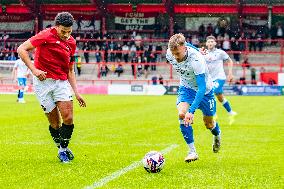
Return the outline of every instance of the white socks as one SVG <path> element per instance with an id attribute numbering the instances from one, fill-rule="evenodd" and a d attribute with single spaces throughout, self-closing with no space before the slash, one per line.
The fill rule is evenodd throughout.
<path id="1" fill-rule="evenodd" d="M 188 144 L 190 151 L 191 154 L 193 152 L 196 153 L 196 149 L 193 142 L 189 144 Z"/>

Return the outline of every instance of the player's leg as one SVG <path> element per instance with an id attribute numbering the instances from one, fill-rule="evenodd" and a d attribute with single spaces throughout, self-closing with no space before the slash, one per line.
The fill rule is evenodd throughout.
<path id="1" fill-rule="evenodd" d="M 58 107 L 63 121 L 62 125 L 60 129 L 60 133 L 62 138 L 61 145 L 62 148 L 67 148 L 73 132 L 74 127 L 73 120 L 73 102 L 71 101 L 60 101 L 58 102 L 57 103 L 57 107 Z"/>
<path id="2" fill-rule="evenodd" d="M 190 93 L 187 88 L 183 87 L 180 86 L 178 98 L 177 103 L 178 115 L 179 117 L 180 129 L 184 139 L 187 144 L 189 148 L 189 152 L 185 159 L 186 162 L 194 161 L 198 159 L 198 155 L 197 155 L 195 146 L 194 145 L 193 129 L 191 125 L 185 127 L 184 120 L 185 115 L 189 108 L 189 104 L 195 99 L 190 96 Z"/>
<path id="3" fill-rule="evenodd" d="M 200 104 L 199 108 L 203 113 L 203 120 L 206 127 L 206 128 L 210 130 L 213 135 L 213 152 L 215 152 L 215 153 L 219 151 L 221 143 L 221 131 L 218 122 L 214 120 L 214 116 L 216 113 L 216 101 L 213 94 L 213 92 L 212 90 L 209 94 L 205 95 Z"/>
<path id="4" fill-rule="evenodd" d="M 224 96 L 223 93 L 223 85 L 225 84 L 225 80 L 218 80 L 214 81 L 214 92 L 219 102 L 222 103 L 223 106 L 230 115 L 236 115 L 236 112 L 233 111 L 229 102 Z"/>
<path id="5" fill-rule="evenodd" d="M 71 150 L 68 148 L 69 142 L 71 139 L 74 127 L 73 120 L 73 107 L 72 94 L 69 87 L 68 81 L 57 81 L 57 85 L 58 87 L 53 91 L 54 99 L 59 110 L 62 120 L 62 125 L 59 130 L 61 138 L 60 147 L 59 151 L 65 151 L 67 154 L 69 159 L 71 160 L 75 157 L 74 156 Z"/>
<path id="6" fill-rule="evenodd" d="M 24 96 L 24 88 L 26 84 L 26 79 L 24 78 L 18 78 L 18 84 L 19 88 L 18 101 L 20 103 L 25 103 Z"/>
<path id="7" fill-rule="evenodd" d="M 60 144 L 60 138 L 59 129 L 61 122 L 59 111 L 53 99 L 52 92 L 55 82 L 44 80 L 46 81 L 39 81 L 35 76 L 33 79 L 34 87 L 34 91 L 38 99 L 43 110 L 44 111 L 49 122 L 49 130 L 52 138 L 58 148 L 59 148 Z"/>
<path id="8" fill-rule="evenodd" d="M 59 130 L 61 124 L 59 111 L 57 107 L 55 107 L 51 112 L 46 114 L 47 117 L 50 124 L 49 127 L 49 129 L 51 136 L 57 147 L 58 148 L 60 148 L 60 142 L 61 140 Z"/>
<path id="9" fill-rule="evenodd" d="M 61 120 L 58 108 L 57 109 L 55 102 L 54 104 L 53 99 L 49 99 L 49 101 L 47 97 L 45 105 L 42 105 L 42 107 L 46 113 L 47 118 L 49 122 L 49 130 L 53 140 L 58 148 L 59 148 L 58 155 L 58 157 L 62 163 L 68 163 L 70 159 L 69 159 L 67 154 L 64 150 L 60 150 L 60 147 L 62 139 L 60 131 L 60 126 Z"/>
<path id="10" fill-rule="evenodd" d="M 20 93 L 20 89 L 18 89 L 17 100 L 18 103 L 19 101 Z"/>
<path id="11" fill-rule="evenodd" d="M 221 102 L 223 106 L 226 110 L 230 116 L 229 119 L 229 125 L 232 125 L 233 124 L 235 120 L 235 115 L 236 117 L 237 113 L 233 111 L 228 100 L 226 99 L 222 93 L 218 93 L 220 94 L 216 94 L 216 96 L 219 102 Z"/>
<path id="12" fill-rule="evenodd" d="M 187 144 L 189 148 L 189 152 L 187 156 L 186 158 L 185 156 L 185 161 L 187 162 L 194 161 L 198 159 L 198 155 L 197 155 L 195 146 L 194 145 L 193 129 L 191 125 L 187 126 L 185 126 L 184 122 L 184 118 L 187 111 L 188 111 L 189 105 L 187 102 L 180 102 L 177 107 L 178 108 L 178 112 L 180 127 L 181 132 L 185 141 Z"/>
<path id="13" fill-rule="evenodd" d="M 216 94 L 216 96 L 219 102 L 222 103 L 223 106 L 229 114 L 230 115 L 236 115 L 237 113 L 233 111 L 229 102 L 224 96 L 222 93 L 218 93 L 220 94 Z"/>
<path id="14" fill-rule="evenodd" d="M 33 78 L 34 90 L 34 91 L 39 101 L 42 108 L 46 115 L 49 122 L 49 129 L 52 137 L 55 143 L 57 143 L 61 141 L 60 136 L 59 129 L 58 129 L 60 125 L 60 115 L 58 110 L 54 101 L 53 92 L 54 88 L 56 88 L 56 82 L 52 80 L 48 80 L 40 81 L 35 77 Z M 61 162 L 66 163 L 70 162 L 66 152 L 59 152 L 58 154 L 58 158 L 59 158 Z"/>
<path id="15" fill-rule="evenodd" d="M 218 122 L 214 121 L 213 116 L 204 116 L 203 118 L 205 126 L 206 126 L 206 128 L 210 130 L 213 135 L 213 143 L 212 148 L 214 153 L 216 153 L 220 150 L 221 144 L 221 132 Z"/>
<path id="16" fill-rule="evenodd" d="M 21 91 L 22 89 L 22 93 L 23 103 L 25 103 L 24 96 L 25 89 L 27 85 L 27 78 L 23 78 L 23 83 Z"/>
<path id="17" fill-rule="evenodd" d="M 68 148 L 69 142 L 71 139 L 74 127 L 73 120 L 73 101 L 58 101 L 57 103 L 57 107 L 58 107 L 63 121 L 62 125 L 59 130 L 61 138 L 60 147 L 59 151 L 64 151 L 67 153 L 68 157 L 70 160 L 74 159 L 74 156 L 71 150 Z"/>
<path id="18" fill-rule="evenodd" d="M 56 105 L 51 97 L 49 98 L 47 98 L 44 102 L 44 106 L 43 104 L 41 105 L 45 112 L 50 125 L 49 128 L 50 133 L 55 143 L 59 149 L 58 152 L 58 157 L 62 163 L 68 163 L 70 159 L 69 158 L 67 152 L 63 150 L 61 150 L 62 136 L 61 138 L 60 128 L 60 124 L 61 120 L 58 108 L 57 109 Z"/>

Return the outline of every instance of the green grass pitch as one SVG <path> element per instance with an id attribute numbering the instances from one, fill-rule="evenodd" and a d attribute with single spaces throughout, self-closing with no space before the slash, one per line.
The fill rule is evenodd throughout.
<path id="1" fill-rule="evenodd" d="M 222 130 L 222 147 L 220 153 L 214 154 L 211 148 L 212 136 L 202 123 L 201 111 L 196 111 L 194 129 L 195 142 L 200 160 L 186 164 L 183 160 L 187 152 L 187 147 L 180 133 L 177 118 L 177 113 L 175 105 L 176 96 L 102 96 L 86 95 L 87 108 L 80 108 L 75 103 L 75 128 L 71 142 L 69 146 L 75 154 L 75 158 L 71 164 L 61 164 L 57 157 L 57 149 L 53 143 L 48 130 L 48 123 L 34 95 L 26 95 L 27 104 L 17 104 L 15 95 L 0 95 L 0 188 L 37 188 L 63 189 L 84 188 L 143 158 L 144 154 L 151 150 L 156 150 L 160 151 L 174 144 L 179 145 L 165 155 L 166 164 L 162 172 L 155 174 L 149 174 L 143 169 L 142 165 L 102 185 L 102 188 L 207 188 L 284 188 L 284 97 L 228 97 L 235 111 L 239 113 L 233 125 L 228 125 L 229 121 L 224 109 L 218 104 L 218 120 Z"/>

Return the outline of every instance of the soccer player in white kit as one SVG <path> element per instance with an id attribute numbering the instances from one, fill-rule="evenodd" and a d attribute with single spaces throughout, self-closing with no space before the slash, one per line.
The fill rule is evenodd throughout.
<path id="1" fill-rule="evenodd" d="M 183 34 L 175 34 L 169 40 L 166 58 L 180 76 L 180 84 L 178 93 L 177 104 L 178 113 L 181 132 L 185 140 L 189 147 L 189 152 L 185 159 L 186 162 L 196 161 L 198 157 L 194 144 L 192 124 L 193 124 L 194 114 L 197 109 L 200 109 L 203 113 L 203 120 L 206 128 L 210 130 L 213 135 L 213 152 L 217 153 L 220 149 L 221 135 L 220 137 L 221 132 L 218 123 L 213 118 L 216 111 L 216 103 L 213 91 L 213 83 L 205 62 L 203 55 L 196 49 L 188 46 L 186 42 Z"/>
<path id="2" fill-rule="evenodd" d="M 24 91 L 27 84 L 27 77 L 29 73 L 29 69 L 28 68 L 25 64 L 21 59 L 17 59 L 19 60 L 16 60 L 13 68 L 12 74 L 13 80 L 16 80 L 17 77 L 18 87 L 19 85 L 18 96 L 17 102 L 20 103 L 25 103 L 24 96 Z"/>
<path id="3" fill-rule="evenodd" d="M 224 97 L 223 90 L 223 85 L 225 84 L 226 78 L 226 77 L 223 65 L 224 63 L 228 63 L 229 66 L 228 79 L 230 82 L 233 78 L 233 75 L 232 70 L 233 66 L 233 62 L 227 53 L 224 51 L 215 47 L 217 43 L 216 42 L 216 38 L 213 36 L 208 36 L 206 39 L 206 45 L 208 49 L 207 53 L 204 55 L 208 68 L 210 74 L 213 80 L 214 84 L 214 92 L 219 102 L 221 102 L 224 108 L 225 108 L 229 115 L 233 116 L 237 114 L 237 113 L 233 111 L 228 100 Z M 231 118 L 230 123 L 231 124 L 233 120 Z"/>

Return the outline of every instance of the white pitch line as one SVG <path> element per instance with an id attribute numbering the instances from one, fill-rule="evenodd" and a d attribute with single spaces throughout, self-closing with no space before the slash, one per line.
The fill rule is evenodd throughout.
<path id="1" fill-rule="evenodd" d="M 93 183 L 92 185 L 84 187 L 86 189 L 91 189 L 101 187 L 108 183 L 109 182 L 113 180 L 130 171 L 136 168 L 141 165 L 141 161 L 137 161 L 135 162 L 134 162 L 128 166 L 123 168 L 119 170 L 114 172 L 108 176 L 105 177 Z M 161 151 L 162 154 L 166 154 L 178 146 L 177 144 L 172 144 L 172 145 L 166 148 Z"/>

